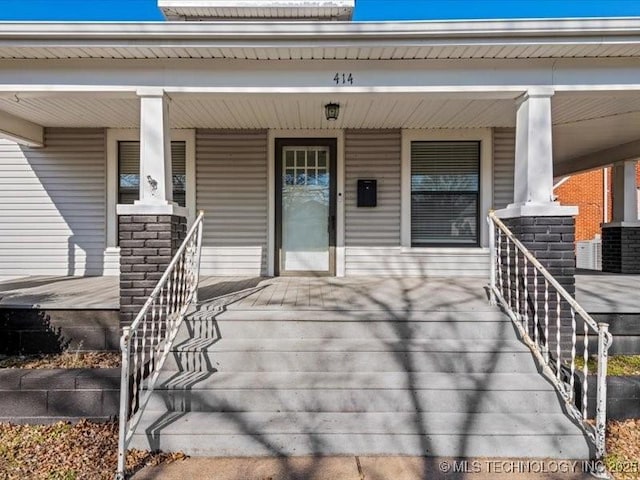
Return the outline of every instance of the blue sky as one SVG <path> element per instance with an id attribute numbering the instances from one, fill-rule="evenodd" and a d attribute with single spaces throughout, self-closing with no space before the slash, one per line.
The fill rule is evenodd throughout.
<path id="1" fill-rule="evenodd" d="M 354 20 L 414 20 L 447 19 L 511 18 L 595 17 L 630 16 L 640 16 L 640 0 L 356 0 L 356 8 Z M 156 0 L 0 0 L 0 20 L 50 20 L 79 21 L 84 20 L 107 21 L 145 21 L 162 20 L 162 16 L 156 6 Z"/>

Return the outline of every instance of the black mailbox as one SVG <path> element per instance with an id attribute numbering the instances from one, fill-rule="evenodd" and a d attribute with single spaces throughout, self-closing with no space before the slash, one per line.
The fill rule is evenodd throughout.
<path id="1" fill-rule="evenodd" d="M 377 207 L 377 180 L 374 179 L 370 180 L 357 180 L 357 207 Z"/>

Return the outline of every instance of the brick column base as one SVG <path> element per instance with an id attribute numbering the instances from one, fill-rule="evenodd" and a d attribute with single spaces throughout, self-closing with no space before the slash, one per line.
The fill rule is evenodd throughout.
<path id="1" fill-rule="evenodd" d="M 118 218 L 119 224 L 120 256 L 120 327 L 128 325 L 133 321 L 143 305 L 157 284 L 186 235 L 186 217 L 174 215 L 120 215 Z"/>
<path id="2" fill-rule="evenodd" d="M 608 226 L 604 225 L 602 229 L 602 269 L 604 272 L 628 274 L 640 274 L 640 226 L 635 227 L 617 226 Z"/>
<path id="3" fill-rule="evenodd" d="M 575 221 L 573 217 L 565 216 L 548 216 L 532 217 L 528 216 L 503 219 L 505 224 L 523 244 L 549 272 L 571 296 L 575 296 Z M 555 289 L 549 287 L 548 311 L 549 315 L 549 341 L 552 357 L 554 357 L 556 348 L 557 303 Z M 571 343 L 571 317 L 569 305 L 561 299 L 561 327 L 563 358 L 570 353 Z M 529 263 L 526 282 L 528 293 L 526 301 L 529 315 L 529 335 L 534 338 L 534 316 L 535 294 L 533 268 Z M 545 290 L 544 277 L 538 274 L 538 316 L 541 327 L 538 332 L 539 339 L 545 334 L 543 325 L 545 312 L 544 302 Z M 524 276 L 523 259 L 519 256 L 519 296 L 524 302 Z M 512 289 L 515 289 L 515 256 L 511 245 L 510 269 Z M 503 239 L 502 250 L 503 254 L 506 258 L 506 243 Z M 506 280 L 506 267 L 503 271 L 503 276 Z"/>

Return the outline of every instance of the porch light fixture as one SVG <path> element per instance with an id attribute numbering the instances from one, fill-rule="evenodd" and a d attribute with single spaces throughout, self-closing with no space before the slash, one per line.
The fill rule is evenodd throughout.
<path id="1" fill-rule="evenodd" d="M 340 105 L 335 103 L 329 103 L 325 105 L 325 115 L 327 120 L 330 121 L 334 121 L 338 119 L 339 113 Z"/>

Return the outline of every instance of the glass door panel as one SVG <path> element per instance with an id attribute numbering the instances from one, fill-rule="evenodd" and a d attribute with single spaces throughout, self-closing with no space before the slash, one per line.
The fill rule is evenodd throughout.
<path id="1" fill-rule="evenodd" d="M 289 146 L 282 149 L 282 205 L 281 246 L 280 267 L 282 272 L 313 272 L 326 273 L 330 271 L 331 183 L 329 163 L 330 148 L 323 146 Z"/>

